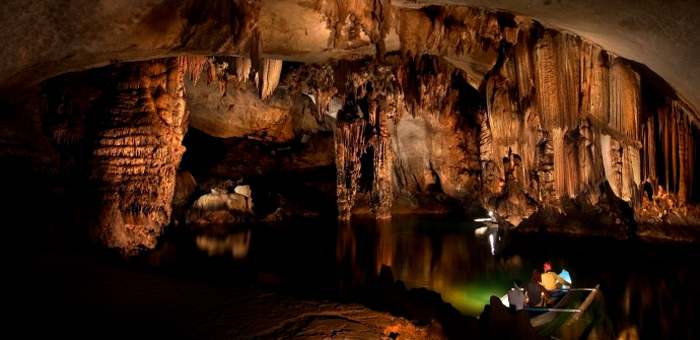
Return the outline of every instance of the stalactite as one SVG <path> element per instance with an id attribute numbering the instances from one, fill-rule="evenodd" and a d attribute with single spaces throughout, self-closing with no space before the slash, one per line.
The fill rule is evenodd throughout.
<path id="1" fill-rule="evenodd" d="M 582 191 L 584 183 L 581 177 L 581 172 L 587 170 L 581 166 L 584 164 L 579 163 L 578 148 L 576 144 L 565 138 L 564 143 L 564 161 L 566 174 L 564 178 L 566 189 L 566 193 L 569 198 L 573 198 L 577 197 L 578 193 Z"/>
<path id="2" fill-rule="evenodd" d="M 557 123 L 559 119 L 559 100 L 558 96 L 559 92 L 559 88 L 556 65 L 555 49 L 552 36 L 547 32 L 537 43 L 535 47 L 535 79 L 537 98 L 537 105 L 539 109 L 542 128 L 546 130 L 550 130 L 558 126 Z"/>
<path id="3" fill-rule="evenodd" d="M 541 202 L 550 203 L 558 198 L 556 195 L 556 191 L 554 167 L 554 144 L 552 139 L 548 133 L 544 133 L 543 140 L 538 146 L 537 159 L 537 173 L 538 183 L 539 201 Z"/>
<path id="4" fill-rule="evenodd" d="M 526 31 L 520 31 L 518 38 L 518 42 L 514 47 L 514 55 L 517 85 L 520 109 L 524 112 L 528 109 L 531 104 L 532 100 L 531 96 L 533 92 L 533 81 L 534 77 L 532 52 L 532 43 L 530 40 L 530 33 Z"/>
<path id="5" fill-rule="evenodd" d="M 199 56 L 181 56 L 178 63 L 185 73 L 189 73 L 191 81 L 196 84 L 204 72 L 207 84 L 218 83 L 221 95 L 225 93 L 229 82 L 233 82 L 237 89 L 242 87 L 245 82 L 256 83 L 260 77 L 255 72 L 256 78 L 250 80 L 251 70 L 251 59 L 240 57 L 224 57 L 220 58 Z M 275 74 L 270 74 L 271 80 L 268 84 L 275 84 L 272 88 L 273 92 L 276 85 L 275 81 L 279 82 L 279 76 L 275 79 Z"/>
<path id="6" fill-rule="evenodd" d="M 678 192 L 678 122 L 677 109 L 675 105 L 671 107 L 670 118 L 670 129 L 669 131 L 671 140 L 670 143 L 670 155 L 666 155 L 672 159 L 670 161 L 671 165 L 671 175 L 669 179 L 671 183 L 671 190 Z"/>
<path id="7" fill-rule="evenodd" d="M 488 201 L 491 197 L 500 192 L 501 188 L 499 184 L 499 173 L 494 160 L 493 144 L 491 128 L 490 128 L 486 114 L 482 114 L 477 117 L 480 128 L 479 131 L 479 143 L 481 171 L 481 193 L 484 201 Z"/>
<path id="8" fill-rule="evenodd" d="M 564 138 L 565 130 L 558 128 L 554 128 L 551 133 L 554 156 L 554 173 L 555 193 L 557 198 L 564 197 L 567 191 L 567 179 L 570 175 L 567 172 L 565 148 L 564 147 Z"/>
<path id="9" fill-rule="evenodd" d="M 282 69 L 282 60 L 268 59 L 263 59 L 262 61 L 260 74 L 259 77 L 259 94 L 260 98 L 264 100 L 269 99 L 277 87 L 278 86 Z"/>
<path id="10" fill-rule="evenodd" d="M 193 83 L 197 83 L 199 81 L 201 74 L 205 69 L 207 67 L 209 67 L 209 62 L 208 57 L 204 56 L 179 56 L 180 68 L 186 72 L 190 74 L 190 78 Z"/>
<path id="11" fill-rule="evenodd" d="M 310 97 L 316 106 L 317 121 L 323 122 L 323 116 L 330 110 L 330 103 L 333 97 L 340 93 L 344 94 L 347 92 L 338 92 L 336 85 L 337 83 L 334 69 L 331 65 L 305 64 L 288 73 L 282 81 L 283 85 L 286 86 L 289 91 L 304 94 Z M 334 116 L 336 112 L 329 113 Z"/>
<path id="12" fill-rule="evenodd" d="M 592 71 L 590 89 L 590 114 L 601 122 L 609 122 L 610 104 L 610 100 L 608 55 L 597 46 L 592 49 L 591 63 Z"/>
<path id="13" fill-rule="evenodd" d="M 529 174 L 533 167 L 534 143 L 529 145 L 526 131 L 530 130 L 523 114 L 519 109 L 517 94 L 518 94 L 515 58 L 505 58 L 502 68 L 491 74 L 486 85 L 487 122 L 491 132 L 492 146 L 493 153 L 492 158 L 494 169 L 498 175 L 499 181 L 505 181 L 506 172 L 502 167 L 501 159 L 511 153 L 519 154 L 519 162 L 518 171 Z M 526 193 L 530 185 L 530 176 L 520 176 L 518 181 Z"/>
<path id="14" fill-rule="evenodd" d="M 239 57 L 233 57 L 232 66 L 233 74 L 236 80 L 239 84 L 244 82 L 249 81 L 250 76 L 251 72 L 252 64 L 251 60 L 249 58 Z"/>
<path id="15" fill-rule="evenodd" d="M 635 186 L 630 188 L 631 191 L 635 191 L 641 188 L 642 180 L 641 164 L 640 155 L 640 149 L 635 145 L 630 145 L 627 147 L 630 161 L 627 165 L 630 167 L 632 182 Z"/>
<path id="16" fill-rule="evenodd" d="M 638 151 L 632 147 L 622 147 L 622 152 L 620 164 L 620 198 L 628 202 L 630 202 L 632 198 L 634 189 L 634 172 L 633 167 L 639 163 L 637 162 L 632 163 L 636 158 L 632 158 L 632 154 Z"/>
<path id="17" fill-rule="evenodd" d="M 694 166 L 696 151 L 696 146 L 692 131 L 693 131 L 692 126 L 689 122 L 688 134 L 687 132 L 688 144 L 688 179 L 687 183 L 688 187 L 688 192 L 687 196 L 692 199 L 694 194 L 693 190 L 695 182 L 694 183 L 695 178 L 694 173 L 695 166 Z"/>
<path id="18" fill-rule="evenodd" d="M 637 135 L 639 116 L 640 86 L 639 75 L 634 71 L 619 58 L 614 61 L 610 74 L 611 89 L 610 98 L 611 102 L 610 109 L 610 126 L 630 140 L 638 140 Z"/>
<path id="19" fill-rule="evenodd" d="M 669 142 L 670 138 L 669 131 L 670 130 L 669 121 L 670 122 L 668 109 L 664 107 L 659 110 L 658 114 L 661 120 L 661 132 L 660 136 L 662 145 L 663 152 L 664 166 L 664 175 L 665 191 L 668 192 L 670 191 L 670 155 Z"/>
<path id="20" fill-rule="evenodd" d="M 678 130 L 677 128 L 678 148 L 678 189 L 678 198 L 680 203 L 685 203 L 688 198 L 688 166 L 689 162 L 687 141 L 688 131 L 686 124 L 686 120 L 680 115 L 683 111 L 680 110 L 677 120 Z"/>
<path id="21" fill-rule="evenodd" d="M 373 208 L 376 218 L 391 218 L 391 209 L 393 197 L 392 168 L 391 139 L 390 139 L 387 112 L 379 108 L 377 115 L 377 134 L 374 147 L 374 178 L 372 191 L 373 201 Z"/>
<path id="22" fill-rule="evenodd" d="M 346 120 L 338 120 L 334 128 L 336 156 L 338 215 L 338 219 L 349 219 L 358 188 L 358 182 L 361 166 L 360 159 L 365 149 L 365 121 L 361 118 Z"/>
<path id="23" fill-rule="evenodd" d="M 645 155 L 644 159 L 645 167 L 644 166 L 645 171 L 643 175 L 645 181 L 651 181 L 653 190 L 656 191 L 656 186 L 658 183 L 658 179 L 656 166 L 656 144 L 657 138 L 656 127 L 660 125 L 657 124 L 655 119 L 649 118 L 646 125 L 644 145 L 643 150 L 645 150 Z"/>
<path id="24" fill-rule="evenodd" d="M 619 198 L 619 193 L 615 182 L 611 180 L 613 177 L 613 157 L 611 157 L 611 152 L 612 148 L 611 143 L 611 137 L 607 135 L 601 135 L 600 139 L 602 158 L 604 167 L 605 177 L 607 178 L 612 189 Z"/>
<path id="25" fill-rule="evenodd" d="M 562 33 L 557 35 L 554 42 L 556 46 L 556 67 L 557 85 L 556 90 L 558 91 L 557 98 L 559 100 L 557 114 L 558 112 L 558 121 L 557 126 L 561 127 L 565 127 L 571 130 L 578 126 L 580 103 L 579 104 L 581 89 L 580 62 L 581 49 L 579 39 L 575 36 L 570 34 Z"/>
<path id="26" fill-rule="evenodd" d="M 607 144 L 602 150 L 604 159 L 609 159 L 609 164 L 606 164 L 606 177 L 612 189 L 616 196 L 624 199 L 623 177 L 624 165 L 623 167 L 624 151 L 620 146 L 619 142 L 613 138 L 606 136 Z M 600 137 L 602 141 L 604 138 Z"/>

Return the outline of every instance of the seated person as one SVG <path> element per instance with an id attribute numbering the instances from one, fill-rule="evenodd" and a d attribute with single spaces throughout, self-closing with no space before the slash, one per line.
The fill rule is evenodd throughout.
<path id="1" fill-rule="evenodd" d="M 526 295 L 526 299 L 528 307 L 544 307 L 548 305 L 550 300 L 550 294 L 540 283 L 541 279 L 541 275 L 538 270 L 534 270 L 531 279 L 524 287 Z"/>
<path id="2" fill-rule="evenodd" d="M 541 282 L 544 287 L 548 290 L 552 290 L 561 289 L 562 285 L 571 286 L 571 283 L 567 281 L 562 278 L 556 273 L 551 271 L 552 267 L 550 262 L 546 262 L 544 265 L 544 270 L 545 272 L 541 274 Z"/>
<path id="3" fill-rule="evenodd" d="M 560 272 L 559 276 L 566 281 L 571 282 L 572 282 L 569 272 L 565 269 L 562 269 L 561 274 Z M 569 289 L 570 287 L 570 285 L 565 285 L 565 284 L 560 288 L 565 289 Z"/>

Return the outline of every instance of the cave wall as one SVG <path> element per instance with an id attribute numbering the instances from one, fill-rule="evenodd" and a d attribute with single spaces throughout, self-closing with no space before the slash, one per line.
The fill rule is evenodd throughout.
<path id="1" fill-rule="evenodd" d="M 479 8 L 441 7 L 399 8 L 386 1 L 319 1 L 304 7 L 273 1 L 262 4 L 235 1 L 202 7 L 188 1 L 178 4 L 164 1 L 138 14 L 145 39 L 113 56 L 136 59 L 185 53 L 185 57 L 126 63 L 105 59 L 109 51 L 81 51 L 89 61 L 74 57 L 45 64 L 43 69 L 3 70 L 1 95 L 24 94 L 8 99 L 1 142 L 8 146 L 2 156 L 8 178 L 22 178 L 21 183 L 49 183 L 46 190 L 60 193 L 67 187 L 95 200 L 87 203 L 97 215 L 89 222 L 94 239 L 127 255 L 152 247 L 170 218 L 176 172 L 184 150 L 182 143 L 188 124 L 218 139 L 226 149 L 216 164 L 199 172 L 198 177 L 260 178 L 281 172 L 334 166 L 338 216 L 343 219 L 366 212 L 385 219 L 395 212 L 468 210 L 476 206 L 494 210 L 502 221 L 518 226 L 532 216 L 546 224 L 549 215 L 568 215 L 581 220 L 603 213 L 606 217 L 601 230 L 616 224 L 625 236 L 633 222 L 669 224 L 667 216 L 695 216 L 699 182 L 693 177 L 699 124 L 695 110 L 668 85 L 645 66 L 626 59 L 576 35 L 543 26 L 527 17 Z M 273 14 L 292 9 L 310 29 L 307 38 L 284 32 L 285 21 L 276 22 Z M 31 86 L 49 75 L 107 63 L 113 66 L 51 78 L 37 88 Z M 149 54 L 156 26 L 167 30 L 156 53 Z M 105 28 L 109 31 L 134 28 L 121 22 Z M 631 209 L 634 219 L 625 218 L 620 202 Z M 310 63 L 283 63 L 282 57 Z M 21 191 L 22 184 L 11 184 L 11 191 Z M 150 21 L 159 12 L 163 20 Z M 13 87 L 24 80 L 29 85 Z"/>

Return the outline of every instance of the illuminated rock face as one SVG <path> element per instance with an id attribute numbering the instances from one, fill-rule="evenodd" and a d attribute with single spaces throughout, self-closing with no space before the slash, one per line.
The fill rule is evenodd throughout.
<path id="1" fill-rule="evenodd" d="M 94 240 L 118 251 L 125 256 L 135 255 L 142 249 L 153 248 L 163 228 L 170 223 L 178 167 L 184 150 L 182 141 L 187 129 L 188 112 L 184 96 L 183 65 L 176 57 L 133 63 L 88 71 L 78 76 L 67 76 L 45 84 L 43 91 L 46 95 L 48 111 L 43 113 L 43 120 L 51 142 L 62 157 L 77 165 L 67 170 L 79 195 L 84 197 L 94 211 L 81 211 L 76 207 L 73 213 L 83 215 Z"/>
<path id="2" fill-rule="evenodd" d="M 92 232 L 95 238 L 109 247 L 118 249 L 127 256 L 135 253 L 140 247 L 153 248 L 162 230 L 170 221 L 177 169 L 183 153 L 182 141 L 187 127 L 187 110 L 184 98 L 183 72 L 179 60 L 174 58 L 135 63 L 118 69 L 116 73 L 116 88 L 106 97 L 108 109 L 97 117 L 102 128 L 96 135 L 96 146 L 90 162 L 91 176 L 98 190 L 100 216 Z"/>
<path id="3" fill-rule="evenodd" d="M 624 237 L 633 223 L 618 203 L 624 202 L 638 223 L 667 224 L 666 215 L 681 214 L 692 222 L 700 186 L 693 176 L 699 122 L 697 113 L 649 69 L 573 34 L 544 27 L 534 20 L 514 14 L 462 7 L 397 7 L 386 1 L 249 2 L 245 1 L 213 2 L 200 6 L 194 1 L 145 1 L 150 7 L 99 8 L 98 16 L 109 24 L 95 26 L 96 32 L 138 31 L 140 35 L 117 35 L 109 46 L 90 34 L 81 37 L 85 43 L 79 46 L 68 40 L 64 48 L 80 56 L 60 59 L 39 52 L 0 69 L 0 94 L 17 108 L 3 120 L 2 142 L 17 152 L 2 155 L 4 162 L 24 158 L 32 176 L 48 178 L 52 162 L 69 164 L 56 172 L 82 174 L 90 179 L 87 184 L 70 175 L 80 194 L 95 195 L 96 215 L 90 229 L 95 239 L 127 256 L 153 246 L 164 225 L 170 222 L 178 164 L 184 151 L 182 141 L 188 125 L 227 142 L 225 156 L 205 173 L 210 176 L 241 179 L 336 165 L 335 194 L 339 219 L 366 213 L 385 219 L 398 212 L 469 210 L 477 206 L 495 211 L 501 220 L 517 227 L 533 217 L 546 222 L 552 211 L 570 216 L 603 216 L 602 228 Z M 52 78 L 37 88 L 30 86 L 59 73 L 117 62 L 113 58 L 135 61 Z M 188 56 L 150 61 L 137 61 L 162 56 Z M 15 135 L 25 136 L 21 143 L 11 144 Z M 48 59 L 45 68 L 37 68 L 40 58 Z M 187 198 L 179 196 L 176 204 L 179 210 Z M 139 21 L 123 21 L 131 15 Z M 284 63 L 282 59 L 306 63 Z"/>

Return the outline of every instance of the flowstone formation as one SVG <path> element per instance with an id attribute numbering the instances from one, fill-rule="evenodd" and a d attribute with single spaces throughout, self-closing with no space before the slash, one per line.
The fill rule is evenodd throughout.
<path id="1" fill-rule="evenodd" d="M 49 110 L 43 114 L 50 139 L 68 162 L 79 164 L 70 170 L 79 173 L 72 180 L 96 211 L 82 213 L 95 215 L 88 219 L 89 229 L 93 239 L 120 252 L 126 257 L 137 254 L 140 250 L 154 248 L 164 227 L 170 223 L 177 172 L 184 149 L 182 141 L 187 130 L 188 111 L 184 96 L 184 71 L 182 60 L 170 58 L 128 64 L 88 71 L 84 74 L 45 83 Z M 80 83 L 87 79 L 100 79 L 100 83 Z"/>
<path id="2" fill-rule="evenodd" d="M 202 221 L 278 220 L 296 216 L 315 216 L 331 210 L 342 220 L 366 213 L 382 220 L 398 213 L 466 212 L 482 208 L 494 211 L 504 226 L 582 234 L 664 236 L 669 229 L 700 225 L 697 205 L 700 183 L 694 176 L 699 120 L 694 108 L 649 69 L 571 33 L 544 26 L 535 20 L 511 13 L 477 8 L 438 6 L 398 6 L 389 1 L 324 1 L 303 3 L 274 1 L 229 1 L 203 5 L 166 1 L 138 13 L 139 20 L 94 27 L 96 31 L 119 37 L 107 48 L 90 35 L 83 38 L 93 43 L 72 47 L 77 56 L 48 62 L 44 68 L 5 66 L 0 89 L 8 114 L 1 117 L 4 173 L 21 181 L 7 186 L 11 192 L 20 192 L 24 183 L 54 199 L 75 197 L 76 205 L 56 209 L 66 215 L 85 210 L 77 224 L 87 226 L 93 239 L 128 256 L 153 247 L 166 226 L 187 219 L 186 211 L 205 194 L 217 196 L 204 198 L 227 210 L 213 220 L 197 212 L 189 217 Z M 230 196 L 231 190 L 212 193 L 192 186 L 212 180 L 251 186 L 247 197 Z M 16 212 L 17 203 L 7 210 L 18 221 L 30 214 Z M 52 75 L 106 64 L 110 66 L 46 78 Z M 140 31 L 139 39 L 113 31 Z M 185 153 L 188 133 L 192 148 Z"/>

